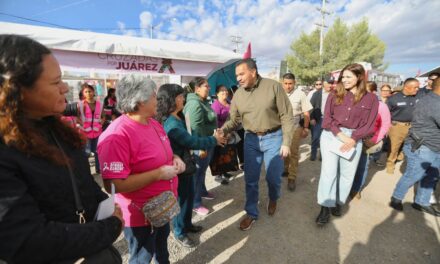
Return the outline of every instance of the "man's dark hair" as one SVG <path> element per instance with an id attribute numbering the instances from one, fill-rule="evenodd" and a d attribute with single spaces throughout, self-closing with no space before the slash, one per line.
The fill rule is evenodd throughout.
<path id="1" fill-rule="evenodd" d="M 440 77 L 440 73 L 434 72 L 433 72 L 429 74 L 428 77 L 429 78 L 434 77 L 432 76 L 436 76 L 436 78 L 439 78 Z"/>
<path id="2" fill-rule="evenodd" d="M 404 81 L 403 86 L 405 86 L 409 83 L 415 81 L 420 82 L 415 78 L 409 77 L 411 78 L 408 78 Z"/>
<path id="3" fill-rule="evenodd" d="M 238 65 L 246 64 L 248 68 L 248 69 L 253 70 L 251 69 L 255 69 L 257 74 L 258 74 L 258 71 L 257 66 L 255 60 L 251 58 L 246 58 L 248 59 L 243 59 L 237 62 L 236 67 L 240 66 Z"/>
<path id="4" fill-rule="evenodd" d="M 283 79 L 295 80 L 295 75 L 292 73 L 286 73 L 283 75 Z"/>

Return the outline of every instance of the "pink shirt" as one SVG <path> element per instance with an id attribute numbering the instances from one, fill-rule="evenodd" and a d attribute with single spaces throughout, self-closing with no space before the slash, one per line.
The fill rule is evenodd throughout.
<path id="1" fill-rule="evenodd" d="M 371 140 L 372 142 L 377 143 L 383 139 L 388 132 L 391 126 L 391 117 L 390 112 L 388 106 L 384 103 L 379 101 L 378 113 L 375 125 L 374 131 L 375 131 L 373 136 Z"/>
<path id="2" fill-rule="evenodd" d="M 230 105 L 229 104 L 226 106 L 222 104 L 217 100 L 215 100 L 211 107 L 213 109 L 217 116 L 217 127 L 221 128 L 226 121 L 229 116 Z"/>
<path id="3" fill-rule="evenodd" d="M 155 119 L 150 119 L 148 124 L 141 124 L 131 119 L 125 115 L 122 115 L 111 123 L 109 127 L 103 132 L 98 141 L 98 152 L 103 179 L 125 179 L 139 173 L 150 171 L 165 165 L 173 165 L 173 154 L 168 137 L 162 126 Z M 177 198 L 177 192 L 178 178 L 175 177 L 171 180 L 160 180 L 130 193 L 118 193 L 115 198 L 117 203 L 121 206 L 126 227 L 131 227 L 143 226 L 148 225 L 141 210 L 144 203 L 153 197 L 167 190 L 172 190 Z"/>

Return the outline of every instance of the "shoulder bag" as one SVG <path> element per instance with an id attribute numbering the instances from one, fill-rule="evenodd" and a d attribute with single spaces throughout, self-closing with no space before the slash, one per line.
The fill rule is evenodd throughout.
<path id="1" fill-rule="evenodd" d="M 162 193 L 148 200 L 142 207 L 142 211 L 145 217 L 150 223 L 154 227 L 162 227 L 168 223 L 176 216 L 180 213 L 180 207 L 174 194 L 172 191 L 172 182 L 170 179 L 170 190 Z M 158 132 L 153 126 L 153 127 L 162 145 L 168 161 L 168 155 L 162 139 Z"/>

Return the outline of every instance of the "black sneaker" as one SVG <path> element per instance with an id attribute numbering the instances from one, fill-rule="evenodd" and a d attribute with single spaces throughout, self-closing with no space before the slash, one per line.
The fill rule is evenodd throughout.
<path id="1" fill-rule="evenodd" d="M 433 215 L 437 217 L 439 217 L 440 215 L 440 211 L 439 211 L 431 205 L 432 206 L 422 206 L 416 203 L 413 203 L 412 206 L 415 209 L 419 211 Z"/>
<path id="2" fill-rule="evenodd" d="M 175 237 L 175 239 L 181 246 L 189 248 L 192 248 L 196 246 L 196 243 L 192 240 L 186 235 L 184 235 L 180 237 Z"/>
<path id="3" fill-rule="evenodd" d="M 389 206 L 398 211 L 403 211 L 403 208 L 402 201 L 393 197 L 391 197 L 391 202 L 390 200 Z"/>
<path id="4" fill-rule="evenodd" d="M 380 167 L 384 167 L 387 165 L 379 160 L 376 160 L 375 162 L 376 166 Z"/>
<path id="5" fill-rule="evenodd" d="M 330 218 L 330 208 L 328 207 L 321 206 L 321 210 L 317 218 L 316 217 L 316 222 L 318 226 L 323 226 L 329 222 Z"/>
<path id="6" fill-rule="evenodd" d="M 232 177 L 233 175 L 230 174 L 226 172 L 224 174 L 223 172 L 223 177 L 228 179 Z"/>
<path id="7" fill-rule="evenodd" d="M 201 226 L 195 225 L 194 225 L 190 226 L 191 227 L 185 229 L 186 232 L 191 233 L 197 233 L 203 230 L 203 227 Z"/>
<path id="8" fill-rule="evenodd" d="M 338 203 L 336 206 L 337 207 L 331 207 L 331 214 L 334 216 L 338 216 L 338 217 L 342 215 L 341 211 L 341 207 Z"/>
<path id="9" fill-rule="evenodd" d="M 228 185 L 229 183 L 229 179 L 225 178 L 221 181 L 222 186 L 223 185 Z"/>

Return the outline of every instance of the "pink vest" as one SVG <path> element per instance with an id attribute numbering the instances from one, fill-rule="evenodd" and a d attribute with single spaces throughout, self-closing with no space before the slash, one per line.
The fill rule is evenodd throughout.
<path id="1" fill-rule="evenodd" d="M 103 110 L 105 115 L 111 116 L 112 114 L 112 108 L 115 107 L 116 103 L 116 101 L 114 99 L 110 98 L 108 100 L 108 107 L 111 107 L 109 108 L 104 108 L 104 110 Z"/>
<path id="2" fill-rule="evenodd" d="M 101 119 L 102 105 L 99 100 L 95 100 L 95 109 L 94 114 L 91 110 L 87 102 L 85 100 L 79 102 L 79 107 L 81 115 L 82 125 L 82 131 L 86 134 L 87 138 L 94 139 L 92 138 L 97 138 L 102 132 Z"/>

